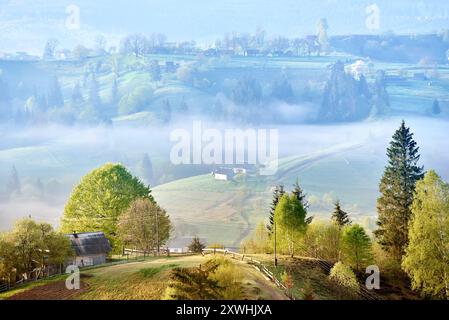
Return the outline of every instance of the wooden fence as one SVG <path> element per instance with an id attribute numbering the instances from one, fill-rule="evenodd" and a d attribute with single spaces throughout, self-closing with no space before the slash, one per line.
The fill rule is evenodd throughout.
<path id="1" fill-rule="evenodd" d="M 233 256 L 232 258 L 240 260 L 252 265 L 268 279 L 274 283 L 278 287 L 286 294 L 286 296 L 292 300 L 294 300 L 294 298 L 291 294 L 286 286 L 270 271 L 259 261 L 247 255 L 235 252 L 225 249 L 203 249 L 203 254 L 208 253 L 221 253 L 226 256 L 227 255 Z"/>
<path id="2" fill-rule="evenodd" d="M 261 272 L 265 277 L 274 282 L 276 286 L 283 290 L 286 295 L 293 301 L 294 298 L 286 286 L 270 271 L 259 261 L 254 259 L 250 256 L 225 249 L 203 249 L 203 254 L 212 252 L 215 253 L 222 253 L 225 255 L 230 254 L 235 260 L 237 256 L 239 259 L 255 266 L 255 268 Z M 361 284 L 358 294 L 361 298 L 368 300 L 382 300 L 382 297 L 375 293 L 369 290 Z M 333 266 L 334 265 L 324 260 L 316 259 L 319 266 L 325 271 L 329 273 Z"/>

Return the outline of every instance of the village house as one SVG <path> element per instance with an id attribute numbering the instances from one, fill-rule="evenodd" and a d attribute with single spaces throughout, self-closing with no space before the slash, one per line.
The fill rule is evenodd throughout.
<path id="1" fill-rule="evenodd" d="M 105 263 L 108 255 L 112 248 L 110 243 L 103 232 L 87 232 L 83 233 L 76 233 L 65 235 L 70 239 L 74 250 L 75 256 L 68 260 L 68 264 L 76 265 L 80 267 L 97 265 Z"/>

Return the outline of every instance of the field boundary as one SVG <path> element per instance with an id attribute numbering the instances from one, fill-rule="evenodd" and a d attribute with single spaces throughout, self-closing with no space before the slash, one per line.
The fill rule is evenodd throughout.
<path id="1" fill-rule="evenodd" d="M 294 297 L 290 293 L 287 287 L 270 271 L 259 261 L 254 259 L 250 256 L 232 251 L 225 249 L 203 249 L 203 255 L 206 253 L 222 253 L 225 257 L 227 254 L 232 255 L 232 258 L 237 259 L 236 257 L 238 257 L 240 261 L 244 261 L 244 262 L 254 266 L 256 270 L 257 270 L 266 278 L 273 283 L 284 292 L 284 293 L 290 300 L 294 300 Z"/>

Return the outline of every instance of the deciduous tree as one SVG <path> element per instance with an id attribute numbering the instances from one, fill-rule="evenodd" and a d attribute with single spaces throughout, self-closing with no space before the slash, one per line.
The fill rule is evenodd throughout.
<path id="1" fill-rule="evenodd" d="M 449 299 L 449 184 L 442 181 L 435 171 L 431 170 L 425 176 L 423 180 L 417 182 L 415 195 L 412 207 L 412 218 L 409 225 L 409 237 L 410 241 L 401 265 L 408 274 L 412 281 L 412 287 L 424 294 L 436 297 Z"/>

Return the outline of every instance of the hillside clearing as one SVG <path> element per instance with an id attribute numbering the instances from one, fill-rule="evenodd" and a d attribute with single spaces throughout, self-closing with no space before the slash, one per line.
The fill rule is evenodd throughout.
<path id="1" fill-rule="evenodd" d="M 58 277 L 51 281 L 41 281 L 0 295 L 0 299 L 23 300 L 70 300 L 162 300 L 169 281 L 170 270 L 176 267 L 195 267 L 205 262 L 209 258 L 198 255 L 190 256 L 150 257 L 143 261 L 130 262 L 111 266 L 107 266 L 85 270 L 81 274 L 81 289 L 77 291 L 70 291 L 65 288 L 65 277 Z M 243 282 L 244 298 L 252 300 L 265 299 L 288 299 L 285 295 L 272 283 L 253 267 L 240 261 L 233 260 L 243 274 Z"/>

